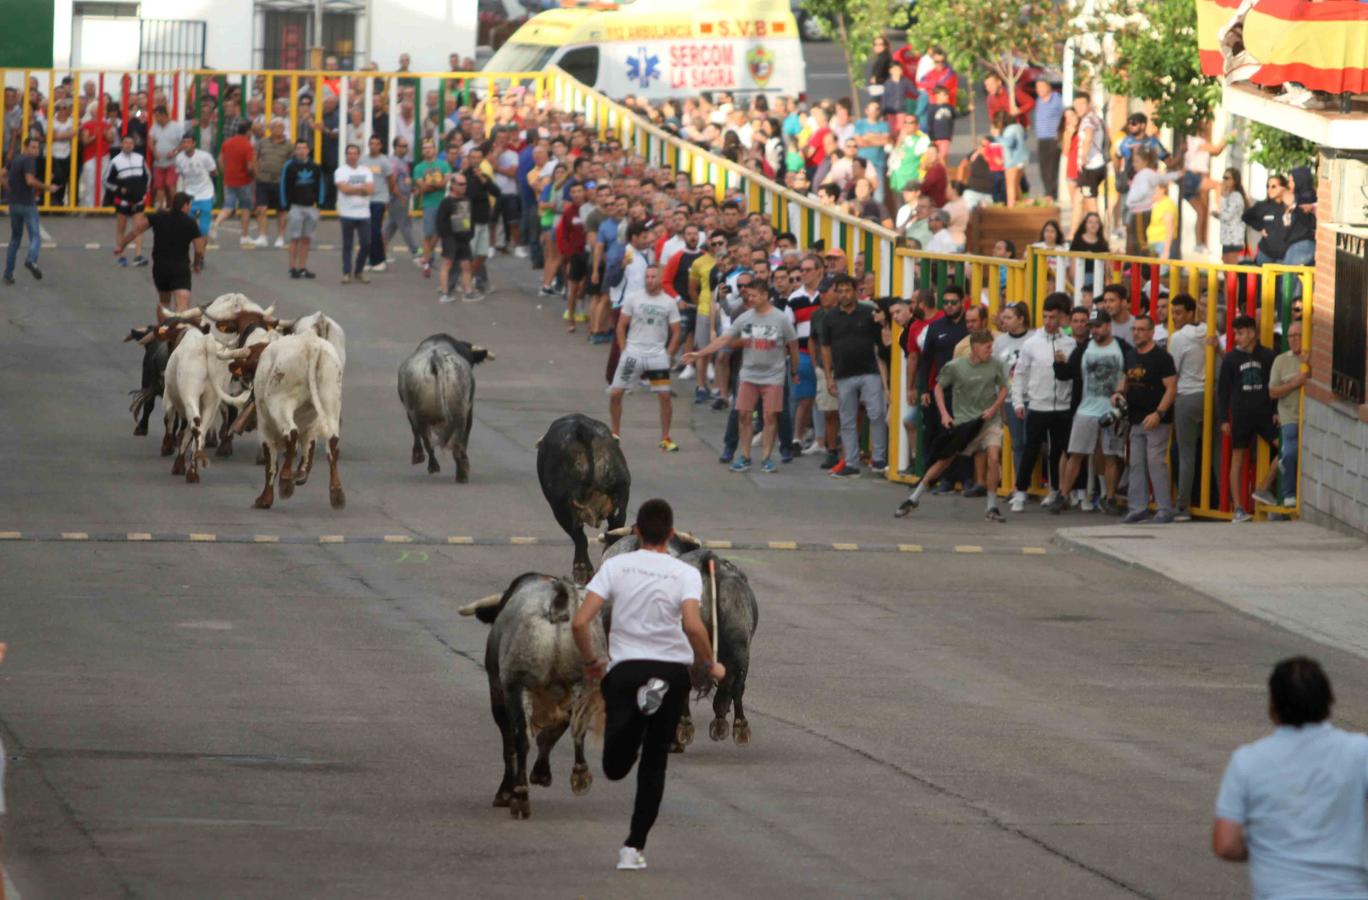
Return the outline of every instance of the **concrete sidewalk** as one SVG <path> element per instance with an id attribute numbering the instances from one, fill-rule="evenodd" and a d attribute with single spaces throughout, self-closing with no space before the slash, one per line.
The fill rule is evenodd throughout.
<path id="1" fill-rule="evenodd" d="M 1142 568 L 1205 594 L 1233 608 L 1308 638 L 1368 659 L 1368 545 L 1358 539 L 1302 522 L 1236 525 L 1226 523 L 1169 525 L 1163 527 L 1119 526 L 1061 529 L 1054 540 L 1062 547 L 1092 553 L 1129 566 Z"/>

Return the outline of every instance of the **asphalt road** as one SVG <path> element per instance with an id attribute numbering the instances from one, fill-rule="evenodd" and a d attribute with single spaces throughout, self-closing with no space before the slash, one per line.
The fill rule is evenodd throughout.
<path id="1" fill-rule="evenodd" d="M 49 221 L 58 248 L 43 253 L 46 279 L 0 290 L 0 497 L 0 637 L 10 648 L 0 672 L 0 734 L 9 750 L 8 815 L 0 819 L 0 859 L 22 897 L 749 897 L 1240 897 L 1246 875 L 1207 852 L 1212 800 L 1229 751 L 1266 730 L 1262 681 L 1275 659 L 1307 649 L 1322 656 L 1336 680 L 1342 721 L 1368 722 L 1368 678 L 1355 660 L 1236 614 L 1185 589 L 1050 546 L 1054 520 L 1035 509 L 988 528 L 978 500 L 931 498 L 910 522 L 890 518 L 902 489 L 871 479 L 837 484 L 804 457 L 774 476 L 726 474 L 715 460 L 723 416 L 681 402 L 677 456 L 655 451 L 653 401 L 632 396 L 623 437 L 637 500 L 670 497 L 681 525 L 708 539 L 748 544 L 728 554 L 748 571 L 762 608 L 747 699 L 755 739 L 746 749 L 705 739 L 708 712 L 698 705 L 699 741 L 671 765 L 665 805 L 642 874 L 612 870 L 630 811 L 632 784 L 597 779 L 587 797 L 569 792 L 570 749 L 554 755 L 555 785 L 533 792 L 532 819 L 520 823 L 490 804 L 502 767 L 480 662 L 486 627 L 456 616 L 456 605 L 499 590 L 523 570 L 568 572 L 571 554 L 538 493 L 533 444 L 553 418 L 570 410 L 606 414 L 602 350 L 565 335 L 556 309 L 533 298 L 522 261 L 495 262 L 496 292 L 481 305 L 438 307 L 431 287 L 405 259 L 369 286 L 340 287 L 337 251 L 316 255 L 317 283 L 286 280 L 283 251 L 214 251 L 196 296 L 239 290 L 292 316 L 323 308 L 348 330 L 341 473 L 349 504 L 333 512 L 320 476 L 266 513 L 249 508 L 260 482 L 248 445 L 205 470 L 199 486 L 172 477 L 152 438 L 132 438 L 126 392 L 137 385 L 140 352 L 119 338 L 153 316 L 149 273 L 112 267 L 110 221 Z M 397 364 L 424 336 L 440 330 L 487 345 L 498 359 L 479 367 L 469 485 L 409 465 L 409 432 L 394 392 Z M 854 545 L 857 549 L 755 550 L 769 541 Z"/>

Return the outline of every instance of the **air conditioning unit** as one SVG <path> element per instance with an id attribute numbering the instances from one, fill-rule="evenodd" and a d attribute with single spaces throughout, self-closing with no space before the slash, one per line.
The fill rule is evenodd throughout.
<path id="1" fill-rule="evenodd" d="M 1368 162 L 1358 159 L 1340 158 L 1331 161 L 1330 181 L 1333 192 L 1333 208 L 1336 221 L 1341 224 L 1368 228 Z"/>

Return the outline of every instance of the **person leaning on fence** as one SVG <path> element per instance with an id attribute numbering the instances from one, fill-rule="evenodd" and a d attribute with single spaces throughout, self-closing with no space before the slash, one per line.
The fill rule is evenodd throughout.
<path id="1" fill-rule="evenodd" d="M 1135 524 L 1149 520 L 1154 524 L 1168 524 L 1174 520 L 1169 463 L 1169 442 L 1177 385 L 1177 374 L 1171 355 L 1154 341 L 1155 323 L 1150 316 L 1143 314 L 1134 319 L 1132 346 L 1125 353 L 1126 379 L 1126 407 L 1130 425 L 1129 436 L 1130 473 L 1127 497 L 1129 512 L 1123 521 L 1127 524 Z M 1152 519 L 1148 509 L 1148 497 L 1151 485 L 1157 510 Z"/>
<path id="2" fill-rule="evenodd" d="M 1246 455 L 1260 437 L 1278 452 L 1281 437 L 1275 407 L 1269 393 L 1270 375 L 1275 356 L 1272 350 L 1259 344 L 1256 319 L 1249 316 L 1238 316 L 1233 323 L 1236 346 L 1228 352 L 1220 368 L 1216 397 L 1222 433 L 1230 435 L 1232 448 L 1229 481 L 1233 507 L 1233 523 L 1249 522 L 1252 517 L 1243 504 L 1243 477 Z M 1278 472 L 1276 465 L 1270 465 L 1265 477 L 1253 488 L 1252 499 L 1258 504 L 1277 505 L 1270 491 Z"/>
<path id="3" fill-rule="evenodd" d="M 1080 341 L 1066 360 L 1056 356 L 1056 375 L 1061 378 L 1070 378 L 1078 385 L 1080 400 L 1071 425 L 1067 461 L 1061 474 L 1060 494 L 1050 508 L 1057 515 L 1067 506 L 1069 494 L 1080 474 L 1086 475 L 1087 462 L 1100 449 L 1103 457 L 1105 496 L 1099 500 L 1098 508 L 1105 513 L 1120 514 L 1116 502 L 1116 489 L 1125 446 L 1117 428 L 1124 420 L 1115 403 L 1118 394 L 1124 394 L 1126 381 L 1124 364 L 1128 343 L 1112 335 L 1110 314 L 1104 309 L 1095 306 L 1088 318 L 1090 340 Z"/>
<path id="4" fill-rule="evenodd" d="M 1269 397 L 1276 401 L 1281 433 L 1280 453 L 1278 467 L 1281 473 L 1279 481 L 1283 507 L 1292 508 L 1296 506 L 1299 443 L 1300 389 L 1310 380 L 1310 349 L 1303 346 L 1303 328 L 1301 319 L 1295 319 L 1290 323 L 1286 332 L 1287 350 L 1275 359 L 1270 372 Z"/>
<path id="5" fill-rule="evenodd" d="M 1185 293 L 1176 295 L 1170 303 L 1173 331 L 1169 338 L 1168 348 L 1177 372 L 1177 391 L 1174 409 L 1174 436 L 1178 451 L 1178 470 L 1175 521 L 1184 522 L 1191 520 L 1190 508 L 1192 494 L 1200 461 L 1198 450 L 1203 431 L 1206 378 L 1206 348 L 1208 333 L 1206 323 L 1197 321 L 1197 303 L 1191 296 Z"/>
<path id="6" fill-rule="evenodd" d="M 1368 736 L 1340 730 L 1328 722 L 1335 699 L 1329 679 L 1317 662 L 1304 656 L 1279 661 L 1269 677 L 1268 716 L 1275 728 L 1272 734 L 1236 749 L 1227 765 L 1216 802 L 1211 845 L 1216 857 L 1233 862 L 1248 862 L 1251 890 L 1254 898 L 1303 897 L 1368 898 L 1368 868 L 1365 864 L 1365 800 L 1368 796 Z"/>

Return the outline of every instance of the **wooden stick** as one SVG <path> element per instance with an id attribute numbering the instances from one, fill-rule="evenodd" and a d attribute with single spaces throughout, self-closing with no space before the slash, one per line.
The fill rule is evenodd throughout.
<path id="1" fill-rule="evenodd" d="M 716 560 L 713 556 L 709 561 L 709 569 L 712 595 L 711 600 L 713 656 L 716 661 L 719 657 L 718 632 L 717 595 L 716 566 Z"/>

